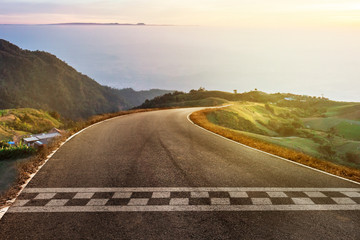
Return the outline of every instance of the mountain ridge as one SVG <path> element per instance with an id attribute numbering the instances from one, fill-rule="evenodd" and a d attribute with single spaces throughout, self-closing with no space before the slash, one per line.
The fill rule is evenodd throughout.
<path id="1" fill-rule="evenodd" d="M 72 67 L 52 54 L 42 51 L 34 51 L 24 50 L 17 46 L 5 40 L 0 39 L 0 109 L 21 108 L 27 107 L 46 110 L 57 111 L 63 116 L 74 120 L 87 118 L 93 115 L 119 111 L 129 109 L 141 104 L 144 101 L 173 91 L 163 90 L 135 91 L 131 89 L 117 89 L 101 85 L 94 80 L 83 74 L 77 71 Z M 131 92 L 135 96 L 131 96 Z"/>

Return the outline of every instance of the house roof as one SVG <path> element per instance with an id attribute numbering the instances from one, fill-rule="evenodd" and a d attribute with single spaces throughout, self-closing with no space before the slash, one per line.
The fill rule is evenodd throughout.
<path id="1" fill-rule="evenodd" d="M 37 137 L 30 137 L 22 139 L 27 142 L 33 142 L 39 140 Z"/>
<path id="2" fill-rule="evenodd" d="M 57 136 L 61 136 L 60 135 L 59 133 L 48 133 L 44 134 L 36 135 L 34 136 L 40 140 L 44 139 L 53 138 Z"/>
<path id="3" fill-rule="evenodd" d="M 27 138 L 22 139 L 27 142 L 34 142 L 40 140 L 48 139 L 53 138 L 59 136 L 61 136 L 61 134 L 57 133 L 45 133 L 41 134 L 33 135 Z"/>

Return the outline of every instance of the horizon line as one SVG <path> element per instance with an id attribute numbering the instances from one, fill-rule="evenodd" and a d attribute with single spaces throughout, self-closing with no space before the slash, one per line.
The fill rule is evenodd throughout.
<path id="1" fill-rule="evenodd" d="M 119 23 L 115 22 L 111 23 L 111 22 L 106 23 L 96 22 L 64 22 L 62 23 L 0 23 L 0 25 L 25 25 L 29 26 L 40 25 L 64 25 L 69 26 L 73 25 L 78 26 L 84 25 L 91 26 L 98 26 L 96 25 L 105 26 L 144 26 L 142 27 L 149 26 L 201 26 L 199 25 L 189 25 L 183 24 L 185 25 L 171 24 L 147 24 L 142 22 L 136 23 Z"/>

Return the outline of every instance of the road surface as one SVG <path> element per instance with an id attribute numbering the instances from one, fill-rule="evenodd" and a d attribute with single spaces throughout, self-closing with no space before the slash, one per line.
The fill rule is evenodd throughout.
<path id="1" fill-rule="evenodd" d="M 127 115 L 98 124 L 82 132 L 63 145 L 29 183 L 17 200 L 0 221 L 1 239 L 221 239 L 360 239 L 360 186 L 356 184 L 250 149 L 205 131 L 188 121 L 187 115 L 196 109 L 173 109 Z"/>

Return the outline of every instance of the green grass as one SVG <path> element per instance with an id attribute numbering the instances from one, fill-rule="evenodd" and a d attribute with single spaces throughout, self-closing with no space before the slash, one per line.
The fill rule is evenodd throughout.
<path id="1" fill-rule="evenodd" d="M 209 120 L 214 123 L 219 125 L 237 130 L 263 134 L 263 135 L 274 136 L 280 136 L 282 133 L 277 131 L 285 126 L 292 125 L 295 120 L 302 114 L 303 111 L 287 107 L 279 107 L 275 105 L 269 105 L 266 107 L 264 103 L 244 102 L 234 102 L 233 105 L 223 110 L 216 111 L 209 114 Z M 273 126 L 270 126 L 272 123 L 277 123 Z"/>
<path id="2" fill-rule="evenodd" d="M 269 104 L 249 102 L 236 102 L 229 108 L 209 112 L 206 117 L 210 122 L 220 126 L 239 131 L 241 134 L 274 144 L 301 152 L 319 158 L 325 159 L 334 163 L 360 169 L 360 162 L 348 161 L 345 154 L 350 153 L 360 156 L 360 120 L 356 120 L 344 118 L 344 116 L 349 116 L 349 113 L 359 108 L 360 104 L 335 103 L 325 108 L 326 113 L 324 117 L 318 117 L 318 113 L 315 111 L 293 107 L 283 107 L 273 104 Z M 334 153 L 324 152 L 324 146 L 334 151 Z M 354 114 L 350 117 L 354 118 Z"/>
<path id="3" fill-rule="evenodd" d="M 247 132 L 243 132 L 241 133 L 251 137 L 252 137 L 274 144 L 288 148 L 308 154 L 316 157 L 320 157 L 321 155 L 316 150 L 319 145 L 319 144 L 311 140 L 311 139 L 299 137 L 271 137 Z"/>
<path id="4" fill-rule="evenodd" d="M 341 118 L 333 117 L 330 117 L 326 118 L 311 118 L 303 119 L 305 126 L 315 130 L 327 132 L 328 131 L 332 128 L 336 129 L 337 134 L 344 137 L 345 138 L 351 140 L 360 140 L 360 121 L 350 120 Z"/>
<path id="5" fill-rule="evenodd" d="M 324 114 L 328 117 L 339 117 L 352 120 L 360 120 L 360 104 L 358 103 L 342 103 L 341 105 L 333 106 L 332 106 L 328 108 L 326 113 Z"/>
<path id="6" fill-rule="evenodd" d="M 355 121 L 351 122 L 347 121 L 344 121 L 340 123 L 335 127 L 338 133 L 339 134 L 345 138 L 353 140 L 357 140 L 360 141 L 360 121 Z"/>

